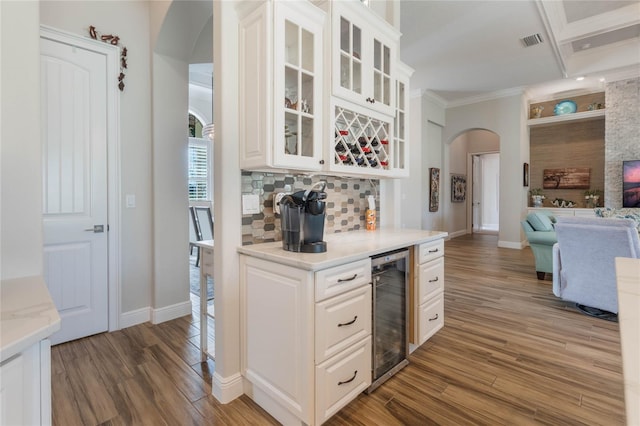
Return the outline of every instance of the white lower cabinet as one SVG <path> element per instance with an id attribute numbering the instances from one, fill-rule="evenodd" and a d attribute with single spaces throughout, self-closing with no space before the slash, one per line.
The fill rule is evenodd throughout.
<path id="1" fill-rule="evenodd" d="M 413 344 L 418 346 L 423 344 L 434 334 L 444 326 L 444 239 L 434 241 L 425 243 L 417 247 L 417 256 L 413 305 L 414 316 L 413 320 L 414 328 L 413 333 L 414 339 Z"/>
<path id="2" fill-rule="evenodd" d="M 242 371 L 249 389 L 248 393 L 266 410 L 284 424 L 299 422 L 311 425 L 322 423 L 347 404 L 371 384 L 371 268 L 369 258 L 314 272 L 260 259 L 241 254 L 240 262 Z"/>
<path id="3" fill-rule="evenodd" d="M 0 425 L 51 425 L 51 380 L 50 357 L 50 343 L 49 339 L 44 339 L 11 358 L 0 364 Z"/>
<path id="4" fill-rule="evenodd" d="M 371 385 L 372 357 L 371 336 L 369 335 L 347 350 L 316 366 L 316 424 L 322 424 Z"/>

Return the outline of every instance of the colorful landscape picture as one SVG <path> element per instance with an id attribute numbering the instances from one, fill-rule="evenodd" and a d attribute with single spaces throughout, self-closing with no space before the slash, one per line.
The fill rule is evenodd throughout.
<path id="1" fill-rule="evenodd" d="M 563 168 L 561 169 L 544 169 L 543 174 L 543 189 L 590 189 L 590 168 Z"/>
<path id="2" fill-rule="evenodd" d="M 623 161 L 623 207 L 636 208 L 640 208 L 640 160 L 635 160 L 631 161 Z"/>

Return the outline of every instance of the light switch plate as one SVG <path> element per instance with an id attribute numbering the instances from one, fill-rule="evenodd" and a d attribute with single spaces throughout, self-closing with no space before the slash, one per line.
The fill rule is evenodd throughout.
<path id="1" fill-rule="evenodd" d="M 256 194 L 242 194 L 242 214 L 260 214 L 259 196 Z"/>
<path id="2" fill-rule="evenodd" d="M 135 208 L 136 206 L 136 198 L 135 194 L 127 194 L 126 197 L 126 208 Z"/>

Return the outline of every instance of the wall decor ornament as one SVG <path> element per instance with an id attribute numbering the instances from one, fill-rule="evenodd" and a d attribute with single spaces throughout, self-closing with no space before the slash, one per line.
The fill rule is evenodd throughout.
<path id="1" fill-rule="evenodd" d="M 562 168 L 560 169 L 544 169 L 543 174 L 543 189 L 589 189 L 590 185 L 590 168 Z"/>
<path id="2" fill-rule="evenodd" d="M 120 40 L 119 36 L 110 34 L 99 34 L 95 26 L 91 25 L 89 28 L 89 34 L 92 39 L 96 40 L 100 40 L 106 43 L 116 46 L 120 46 Z M 128 51 L 126 47 L 122 46 L 122 48 L 120 51 L 120 73 L 118 77 L 118 87 L 120 91 L 123 91 L 125 86 L 124 81 L 125 73 L 124 75 L 124 70 L 127 69 L 127 55 Z"/>
<path id="3" fill-rule="evenodd" d="M 451 177 L 451 202 L 464 202 L 466 198 L 466 175 L 452 174 Z"/>
<path id="4" fill-rule="evenodd" d="M 429 210 L 429 212 L 437 212 L 439 207 L 439 188 L 440 168 L 429 168 L 430 184 Z"/>

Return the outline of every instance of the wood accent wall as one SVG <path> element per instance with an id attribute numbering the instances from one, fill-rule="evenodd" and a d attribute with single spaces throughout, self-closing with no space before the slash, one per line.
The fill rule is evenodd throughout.
<path id="1" fill-rule="evenodd" d="M 530 128 L 530 188 L 543 188 L 543 170 L 548 169 L 589 167 L 590 171 L 590 189 L 598 189 L 604 192 L 605 134 L 604 118 L 596 120 L 560 123 L 556 125 Z M 576 202 L 578 207 L 585 207 L 584 189 L 544 189 L 545 198 L 544 207 L 552 207 L 551 203 L 556 197 Z M 604 205 L 604 193 L 600 199 L 600 206 Z"/>

